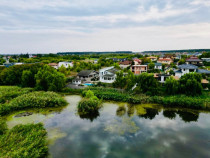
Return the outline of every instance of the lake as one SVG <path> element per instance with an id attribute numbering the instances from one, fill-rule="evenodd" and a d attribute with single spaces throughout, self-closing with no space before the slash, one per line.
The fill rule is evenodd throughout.
<path id="1" fill-rule="evenodd" d="M 167 158 L 171 157 L 176 158 L 210 158 L 210 113 L 192 110 L 163 108 L 161 105 L 130 105 L 126 103 L 108 102 L 103 103 L 103 106 L 95 116 L 79 116 L 76 111 L 78 103 L 81 99 L 81 97 L 76 95 L 71 96 L 66 96 L 66 99 L 69 103 L 69 105 L 61 109 L 48 109 L 41 111 L 33 110 L 33 115 L 22 117 L 15 117 L 17 113 L 9 115 L 7 121 L 8 127 L 11 128 L 16 125 L 22 123 L 21 124 L 42 122 L 47 130 L 48 131 L 49 149 L 49 157 L 58 158 L 140 158 Z M 30 112 L 32 110 L 26 110 Z"/>

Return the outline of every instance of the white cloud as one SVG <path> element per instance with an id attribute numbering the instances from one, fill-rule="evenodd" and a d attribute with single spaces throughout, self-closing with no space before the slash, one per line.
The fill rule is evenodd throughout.
<path id="1" fill-rule="evenodd" d="M 208 7 L 210 6 L 210 0 L 194 0 L 190 3 L 193 5 L 202 5 Z"/>
<path id="2" fill-rule="evenodd" d="M 18 32 L 5 30 L 0 30 L 1 52 L 12 53 L 15 49 L 17 53 L 18 52 L 53 52 L 55 53 L 61 51 L 107 51 L 130 50 L 134 51 L 153 50 L 176 49 L 205 48 L 209 47 L 210 35 L 210 23 L 197 23 L 199 24 L 194 24 L 171 26 L 163 26 L 141 27 L 136 27 L 116 29 L 96 29 L 91 33 L 82 33 L 78 31 L 62 30 L 48 30 L 48 32 L 45 30 L 28 30 L 28 33 L 24 30 Z"/>

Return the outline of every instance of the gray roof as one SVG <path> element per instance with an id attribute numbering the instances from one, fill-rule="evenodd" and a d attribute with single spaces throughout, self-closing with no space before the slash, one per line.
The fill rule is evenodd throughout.
<path id="1" fill-rule="evenodd" d="M 107 71 L 114 74 L 120 70 L 113 68 L 108 70 Z"/>
<path id="2" fill-rule="evenodd" d="M 175 73 L 182 73 L 181 70 L 177 70 L 179 71 L 175 71 Z"/>
<path id="3" fill-rule="evenodd" d="M 91 73 L 96 71 L 93 70 L 82 70 L 82 71 L 78 73 L 78 76 L 82 77 L 83 76 L 87 76 L 91 74 Z"/>
<path id="4" fill-rule="evenodd" d="M 203 69 L 197 69 L 197 73 L 210 74 L 210 71 Z"/>
<path id="5" fill-rule="evenodd" d="M 178 68 L 181 69 L 197 69 L 198 67 L 194 65 L 190 64 L 181 64 L 183 65 L 179 65 Z"/>
<path id="6" fill-rule="evenodd" d="M 162 66 L 162 63 L 155 63 L 155 66 Z"/>
<path id="7" fill-rule="evenodd" d="M 105 77 L 114 77 L 114 74 L 110 75 L 112 74 L 106 74 L 102 76 Z"/>

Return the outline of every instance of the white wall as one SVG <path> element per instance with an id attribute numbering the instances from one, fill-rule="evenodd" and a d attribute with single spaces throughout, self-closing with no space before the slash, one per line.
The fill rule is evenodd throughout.
<path id="1" fill-rule="evenodd" d="M 62 65 L 67 68 L 70 67 L 68 66 L 73 67 L 73 63 L 71 62 L 59 62 L 58 65 L 59 69 Z"/>

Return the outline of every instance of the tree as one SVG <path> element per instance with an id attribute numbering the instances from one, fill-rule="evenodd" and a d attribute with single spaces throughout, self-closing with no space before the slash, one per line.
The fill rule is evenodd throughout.
<path id="1" fill-rule="evenodd" d="M 179 88 L 179 82 L 172 77 L 171 77 L 167 79 L 166 80 L 165 85 L 166 89 L 166 93 L 168 94 L 172 94 L 173 95 L 177 93 Z"/>
<path id="2" fill-rule="evenodd" d="M 151 61 L 148 65 L 148 66 L 150 70 L 154 70 L 155 66 L 156 65 L 152 62 Z"/>
<path id="3" fill-rule="evenodd" d="M 200 74 L 194 73 L 190 73 L 183 75 L 180 79 L 180 93 L 184 93 L 184 94 L 193 96 L 202 94 L 202 87 L 201 82 L 202 76 Z"/>
<path id="4" fill-rule="evenodd" d="M 42 70 L 41 68 L 35 76 L 36 80 L 36 88 L 37 90 L 54 91 L 61 91 L 62 89 L 65 85 L 65 79 L 66 81 L 65 75 L 59 72 L 58 72 L 53 68 L 47 65 L 45 65 Z"/>
<path id="5" fill-rule="evenodd" d="M 181 65 L 185 63 L 185 59 L 181 59 L 178 61 L 179 65 Z"/>
<path id="6" fill-rule="evenodd" d="M 117 72 L 117 76 L 115 82 L 114 81 L 113 86 L 117 88 L 117 87 L 122 88 L 124 88 L 126 85 L 126 78 L 124 76 L 123 71 L 119 71 L 121 72 Z"/>
<path id="7" fill-rule="evenodd" d="M 156 79 L 155 79 L 153 74 L 143 73 L 139 75 L 136 80 L 138 85 L 137 86 L 140 91 L 144 93 L 152 94 L 156 94 L 157 93 L 158 83 Z"/>
<path id="8" fill-rule="evenodd" d="M 21 81 L 21 85 L 24 87 L 33 87 L 35 85 L 34 80 L 35 82 L 34 77 L 34 76 L 30 70 L 24 70 L 22 73 Z"/>
<path id="9" fill-rule="evenodd" d="M 63 73 L 65 75 L 69 75 L 70 73 L 70 71 L 66 69 L 66 66 L 65 68 L 63 64 L 58 70 L 59 70 L 59 72 Z"/>
<path id="10" fill-rule="evenodd" d="M 162 64 L 162 71 L 166 71 L 165 70 L 166 65 L 164 64 Z"/>

